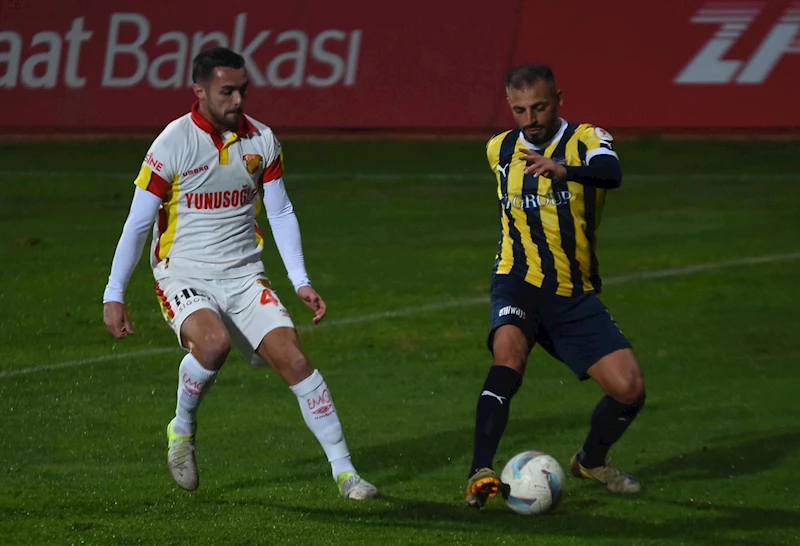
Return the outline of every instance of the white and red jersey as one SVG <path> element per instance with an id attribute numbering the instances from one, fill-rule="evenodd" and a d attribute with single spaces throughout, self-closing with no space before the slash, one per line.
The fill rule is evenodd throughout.
<path id="1" fill-rule="evenodd" d="M 135 182 L 137 186 L 158 196 L 163 201 L 154 226 L 150 260 L 156 279 L 171 277 L 191 277 L 207 279 L 239 277 L 264 271 L 261 255 L 263 239 L 255 218 L 261 207 L 261 184 L 281 178 L 283 170 L 281 145 L 269 127 L 242 114 L 238 131 L 219 135 L 205 118 L 201 116 L 196 102 L 191 112 L 170 123 L 155 140 L 148 151 Z"/>

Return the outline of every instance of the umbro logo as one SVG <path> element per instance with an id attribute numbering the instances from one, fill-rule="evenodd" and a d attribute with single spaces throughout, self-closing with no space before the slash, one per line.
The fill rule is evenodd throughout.
<path id="1" fill-rule="evenodd" d="M 313 414 L 318 415 L 325 414 L 329 412 L 332 406 L 333 405 L 323 405 L 312 411 Z"/>
<path id="2" fill-rule="evenodd" d="M 199 167 L 187 170 L 181 174 L 181 177 L 184 178 L 203 172 L 208 171 L 209 167 L 208 165 L 204 165 Z"/>

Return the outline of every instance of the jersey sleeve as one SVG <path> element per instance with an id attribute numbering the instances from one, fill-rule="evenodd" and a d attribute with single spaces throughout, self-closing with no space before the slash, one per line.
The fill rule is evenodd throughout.
<path id="1" fill-rule="evenodd" d="M 599 127 L 596 127 L 589 124 L 581 124 L 576 132 L 579 140 L 578 149 L 582 165 L 588 165 L 593 158 L 600 155 L 607 155 L 619 159 L 617 154 L 612 147 L 613 137 L 609 132 Z"/>
<path id="2" fill-rule="evenodd" d="M 134 182 L 136 186 L 157 196 L 163 201 L 167 196 L 178 173 L 178 160 L 164 132 L 151 144 L 142 164 L 139 173 Z"/>
<path id="3" fill-rule="evenodd" d="M 148 232 L 152 226 L 161 203 L 161 199 L 137 186 L 135 189 L 132 204 L 115 252 L 108 281 L 103 298 L 103 304 L 111 301 L 124 303 L 124 292 L 135 267 L 139 261 L 142 254 L 142 250 L 147 239 Z"/>
<path id="4" fill-rule="evenodd" d="M 496 174 L 500 159 L 500 149 L 505 133 L 495 136 L 487 142 L 486 149 L 487 158 L 490 170 L 495 174 Z"/>
<path id="5" fill-rule="evenodd" d="M 282 177 L 284 170 L 282 146 L 278 139 L 273 133 L 267 140 L 266 145 L 266 151 L 265 166 L 261 180 L 262 184 L 266 184 Z"/>

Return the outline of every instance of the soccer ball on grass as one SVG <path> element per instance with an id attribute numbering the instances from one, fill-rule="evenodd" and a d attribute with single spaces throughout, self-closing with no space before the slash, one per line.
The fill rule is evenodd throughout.
<path id="1" fill-rule="evenodd" d="M 542 514 L 550 512 L 556 508 L 565 490 L 566 480 L 565 473 L 557 461 L 550 455 L 537 451 L 526 451 L 516 455 L 510 459 L 502 471 L 501 480 L 510 486 L 510 494 L 506 502 L 511 510 L 523 515 Z"/>

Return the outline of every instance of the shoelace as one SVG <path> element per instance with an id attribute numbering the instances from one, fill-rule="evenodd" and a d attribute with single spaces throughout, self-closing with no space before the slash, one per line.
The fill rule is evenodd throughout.
<path id="1" fill-rule="evenodd" d="M 175 465 L 182 468 L 186 466 L 187 461 L 194 450 L 194 445 L 189 442 L 178 442 L 173 451 L 172 459 Z"/>
<path id="2" fill-rule="evenodd" d="M 342 491 L 348 490 L 354 487 L 360 483 L 361 479 L 358 475 L 354 475 L 345 480 L 342 484 Z"/>
<path id="3" fill-rule="evenodd" d="M 618 483 L 623 482 L 626 484 L 631 484 L 636 483 L 636 480 L 627 474 L 623 472 L 618 469 L 606 466 L 606 467 L 603 473 L 605 475 L 603 476 L 607 483 L 613 481 Z"/>

